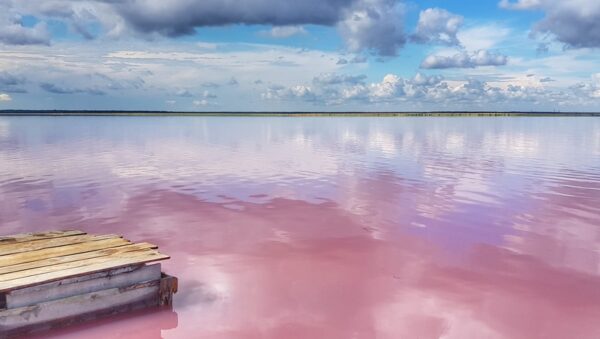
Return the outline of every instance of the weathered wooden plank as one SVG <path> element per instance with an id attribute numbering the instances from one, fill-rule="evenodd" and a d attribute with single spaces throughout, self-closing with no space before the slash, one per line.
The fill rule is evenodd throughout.
<path id="1" fill-rule="evenodd" d="M 117 235 L 89 235 L 80 231 L 58 231 L 54 232 L 31 233 L 5 237 L 0 237 L 0 339 L 8 335 L 29 333 L 33 330 L 48 328 L 96 318 L 101 316 L 143 307 L 172 304 L 173 294 L 177 292 L 178 284 L 177 278 L 162 274 L 160 264 L 145 265 L 152 262 L 168 259 L 169 256 L 159 253 L 156 246 L 148 243 L 133 244 Z"/>
<path id="2" fill-rule="evenodd" d="M 8 293 L 12 295 L 21 295 L 29 293 L 36 293 L 45 290 L 59 287 L 62 285 L 84 282 L 84 281 L 91 280 L 132 272 L 146 265 L 142 264 L 136 264 L 113 269 L 110 269 L 88 274 L 66 278 L 34 285 L 20 289 L 12 290 Z"/>
<path id="3" fill-rule="evenodd" d="M 114 288 L 56 300 L 19 308 L 0 311 L 0 333 L 13 334 L 28 328 L 34 328 L 42 325 L 48 327 L 54 322 L 58 322 L 75 317 L 83 317 L 103 313 L 107 310 L 115 310 L 128 305 L 135 305 L 154 306 L 158 304 L 159 280 L 137 284 L 124 288 Z"/>
<path id="4" fill-rule="evenodd" d="M 0 277 L 5 274 L 49 266 L 89 259 L 108 256 L 117 254 L 147 249 L 156 249 L 158 246 L 148 243 L 139 243 L 135 244 L 130 244 L 122 246 L 110 248 L 104 248 L 100 250 L 55 257 L 19 264 L 4 266 L 0 266 Z"/>
<path id="5" fill-rule="evenodd" d="M 169 259 L 169 256 L 153 251 L 152 252 L 139 256 L 140 257 L 133 256 L 125 258 L 118 258 L 95 264 L 67 269 L 59 271 L 46 273 L 8 281 L 0 282 L 0 292 L 5 292 L 19 288 L 23 288 L 39 284 L 87 274 L 90 274 L 109 269 L 117 268 L 135 264 L 139 264 Z"/>
<path id="6" fill-rule="evenodd" d="M 6 245 L 0 247 L 0 256 L 26 252 L 40 249 L 58 247 L 73 244 L 87 242 L 95 240 L 114 238 L 121 238 L 117 235 L 79 235 L 75 236 L 45 239 L 21 243 L 6 244 Z"/>
<path id="7" fill-rule="evenodd" d="M 44 249 L 30 251 L 28 252 L 18 253 L 4 256 L 0 256 L 0 267 L 5 266 L 21 264 L 49 258 L 57 257 L 74 254 L 81 253 L 103 249 L 107 249 L 132 244 L 129 241 L 121 238 L 114 238 L 104 239 L 100 238 L 87 242 Z"/>
<path id="8" fill-rule="evenodd" d="M 59 273 L 59 272 L 75 268 L 83 267 L 84 268 L 92 265 L 116 261 L 127 258 L 144 258 L 144 257 L 158 254 L 158 252 L 154 250 L 146 248 L 128 252 L 117 252 L 107 256 L 97 257 L 75 261 L 62 263 L 14 272 L 0 275 L 0 283 L 3 282 L 51 273 Z"/>
<path id="9" fill-rule="evenodd" d="M 68 230 L 66 231 L 52 231 L 44 232 L 28 233 L 6 236 L 0 236 L 0 246 L 10 244 L 26 242 L 46 239 L 55 238 L 65 237 L 69 236 L 82 235 L 86 234 L 85 232 L 76 230 Z"/>
<path id="10" fill-rule="evenodd" d="M 105 274 L 94 279 L 77 279 L 63 280 L 51 285 L 47 284 L 44 289 L 38 286 L 12 291 L 6 295 L 6 308 L 10 309 L 34 305 L 40 303 L 113 288 L 120 288 L 144 282 L 157 280 L 161 279 L 161 265 L 159 264 L 136 266 L 132 271 L 126 271 L 110 270 Z"/>
<path id="11" fill-rule="evenodd" d="M 54 321 L 28 326 L 18 328 L 14 330 L 9 330 L 4 336 L 0 335 L 0 339 L 16 339 L 25 338 L 31 335 L 42 338 L 44 332 L 53 329 L 59 329 L 89 321 L 99 320 L 108 317 L 128 312 L 134 312 L 138 310 L 156 306 L 155 301 L 150 299 L 137 302 L 88 313 L 81 315 L 77 315 Z M 162 313 L 161 318 L 164 314 L 170 322 L 165 329 L 177 328 L 177 313 L 172 311 L 168 313 Z M 154 329 L 150 331 L 156 335 L 149 334 L 148 338 L 161 338 L 161 329 Z M 144 329 L 144 326 L 140 324 L 137 328 Z M 130 333 L 137 333 L 134 328 Z M 161 324 L 165 323 L 161 320 Z M 145 333 L 148 331 L 141 331 Z"/>

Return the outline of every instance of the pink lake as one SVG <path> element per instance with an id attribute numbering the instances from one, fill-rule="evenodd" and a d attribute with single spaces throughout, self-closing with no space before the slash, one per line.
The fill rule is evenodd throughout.
<path id="1" fill-rule="evenodd" d="M 163 264 L 166 272 L 181 279 L 173 309 L 144 311 L 43 334 L 43 338 L 325 338 L 329 339 L 390 338 L 600 338 L 600 118 L 380 118 L 74 117 L 0 117 L 0 235 L 55 229 L 79 229 L 95 233 L 119 233 L 132 240 L 154 242 L 173 259 Z"/>

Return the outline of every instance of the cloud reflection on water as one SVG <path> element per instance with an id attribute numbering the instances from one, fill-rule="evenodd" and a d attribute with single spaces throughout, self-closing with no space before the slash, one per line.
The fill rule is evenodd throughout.
<path id="1" fill-rule="evenodd" d="M 437 118 L 433 119 L 127 118 L 0 118 L 7 127 L 0 151 L 0 227 L 5 234 L 56 228 L 79 228 L 94 232 L 121 232 L 131 239 L 155 242 L 173 258 L 165 268 L 181 278 L 182 288 L 176 299 L 177 326 L 171 329 L 152 327 L 138 336 L 162 331 L 165 338 L 200 334 L 206 338 L 288 338 L 325 337 L 329 338 L 468 337 L 511 338 L 562 337 L 595 338 L 600 334 L 596 319 L 600 315 L 598 233 L 600 222 L 600 161 L 596 141 L 599 119 L 507 119 Z M 86 336 L 101 337 L 109 331 L 129 336 L 142 319 L 160 319 L 162 315 L 150 314 L 109 325 L 86 327 Z M 61 336 L 75 336 L 83 334 L 75 329 Z"/>

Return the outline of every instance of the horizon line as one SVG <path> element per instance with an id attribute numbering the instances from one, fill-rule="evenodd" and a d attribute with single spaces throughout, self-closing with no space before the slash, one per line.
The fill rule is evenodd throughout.
<path id="1" fill-rule="evenodd" d="M 268 116 L 287 115 L 304 115 L 325 116 L 348 115 L 381 116 L 395 116 L 444 115 L 459 115 L 470 116 L 474 115 L 489 116 L 512 116 L 510 115 L 531 116 L 600 116 L 600 112 L 554 111 L 177 111 L 155 110 L 60 110 L 56 109 L 42 110 L 16 109 L 5 109 L 0 111 L 0 116 L 91 116 L 96 115 L 103 116 L 168 115 L 177 115 L 220 116 L 228 115 L 241 116 L 264 115 Z"/>

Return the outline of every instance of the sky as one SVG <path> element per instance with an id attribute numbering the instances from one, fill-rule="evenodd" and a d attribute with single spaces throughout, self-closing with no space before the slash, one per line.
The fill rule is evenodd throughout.
<path id="1" fill-rule="evenodd" d="M 38 0 L 0 0 L 0 109 L 227 111 L 554 111 L 600 111 L 600 0 L 486 0 L 472 1 L 326 0 Z"/>

